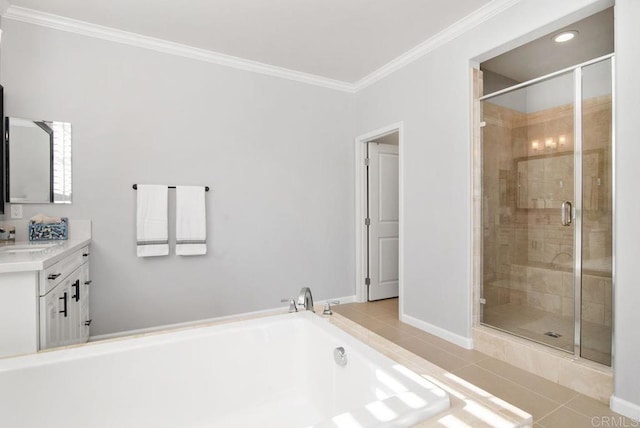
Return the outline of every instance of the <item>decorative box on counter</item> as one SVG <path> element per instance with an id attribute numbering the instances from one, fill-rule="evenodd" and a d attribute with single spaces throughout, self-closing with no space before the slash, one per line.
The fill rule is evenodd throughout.
<path id="1" fill-rule="evenodd" d="M 68 240 L 68 218 L 62 217 L 60 223 L 37 223 L 33 220 L 29 222 L 29 241 Z"/>

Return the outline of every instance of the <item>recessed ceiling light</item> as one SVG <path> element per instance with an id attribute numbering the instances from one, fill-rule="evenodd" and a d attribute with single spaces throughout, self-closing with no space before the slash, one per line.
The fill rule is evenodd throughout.
<path id="1" fill-rule="evenodd" d="M 558 34 L 553 37 L 553 40 L 557 43 L 564 43 L 573 39 L 578 35 L 577 31 L 571 30 L 573 31 L 566 31 Z"/>

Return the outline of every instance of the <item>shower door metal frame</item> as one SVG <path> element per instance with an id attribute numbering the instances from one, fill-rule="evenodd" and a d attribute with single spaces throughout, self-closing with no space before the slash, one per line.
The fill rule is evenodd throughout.
<path id="1" fill-rule="evenodd" d="M 583 148 L 582 115 L 583 111 L 582 106 L 582 65 L 575 68 L 573 75 L 574 81 L 574 211 L 572 216 L 574 223 L 574 250 L 573 259 L 574 263 L 573 276 L 574 284 L 573 288 L 574 296 L 574 355 L 580 356 L 581 352 L 582 310 L 582 237 L 583 233 L 582 220 L 583 179 L 582 174 L 583 158 Z"/>
<path id="2" fill-rule="evenodd" d="M 612 259 L 611 286 L 612 290 L 611 309 L 612 314 L 611 327 L 611 359 L 613 368 L 614 355 L 613 340 L 615 330 L 614 315 L 615 287 L 615 251 L 616 237 L 615 216 L 616 212 L 615 183 L 616 148 L 615 125 L 615 52 L 560 70 L 480 97 L 476 100 L 479 102 L 551 79 L 564 74 L 573 73 L 574 86 L 574 201 L 571 218 L 574 224 L 573 284 L 574 300 L 574 341 L 573 352 L 559 348 L 524 337 L 525 339 L 572 354 L 579 359 L 584 359 L 581 355 L 582 309 L 582 219 L 583 179 L 582 175 L 583 139 L 583 112 L 582 105 L 583 101 L 582 72 L 585 67 L 611 59 L 611 101 L 612 105 L 611 116 L 611 191 L 612 209 L 611 245 Z M 479 293 L 476 305 L 480 308 L 482 298 Z M 478 286 L 482 287 L 483 281 L 480 275 Z M 506 331 L 508 334 L 519 335 Z"/>

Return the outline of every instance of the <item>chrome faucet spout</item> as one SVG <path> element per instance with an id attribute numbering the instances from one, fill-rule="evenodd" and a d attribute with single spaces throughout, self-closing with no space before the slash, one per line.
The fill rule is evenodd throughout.
<path id="1" fill-rule="evenodd" d="M 311 291 L 308 287 L 303 287 L 300 292 L 298 299 L 298 305 L 303 306 L 305 310 L 315 312 L 314 307 L 313 299 Z"/>

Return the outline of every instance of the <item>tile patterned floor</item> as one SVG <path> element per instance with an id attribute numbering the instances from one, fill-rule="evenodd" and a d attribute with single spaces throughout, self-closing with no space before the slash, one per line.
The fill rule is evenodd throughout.
<path id="1" fill-rule="evenodd" d="M 398 320 L 398 307 L 397 298 L 375 302 L 346 304 L 335 306 L 334 311 L 378 334 L 417 355 L 428 360 L 459 377 L 516 406 L 533 415 L 534 428 L 578 428 L 603 426 L 604 416 L 618 424 L 610 426 L 640 427 L 639 423 L 611 411 L 605 404 L 474 350 L 467 350 L 402 322 Z"/>

